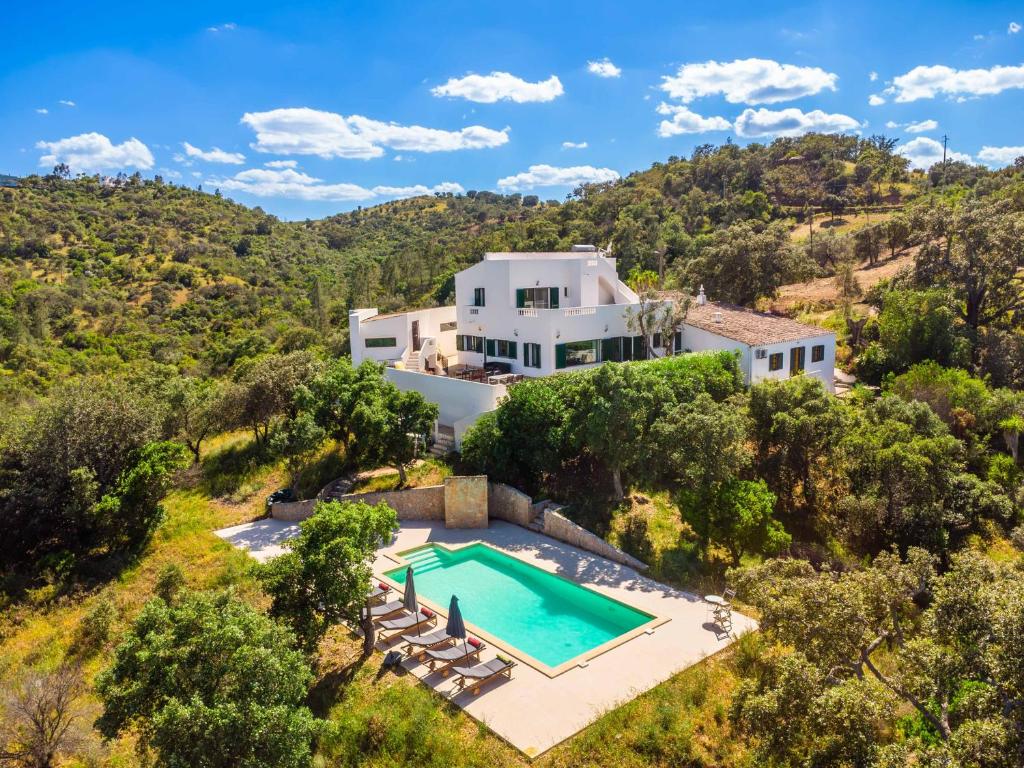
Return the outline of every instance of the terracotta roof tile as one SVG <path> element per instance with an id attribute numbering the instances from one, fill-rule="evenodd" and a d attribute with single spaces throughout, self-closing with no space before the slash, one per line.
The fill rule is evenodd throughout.
<path id="1" fill-rule="evenodd" d="M 828 330 L 769 313 L 764 313 L 737 306 L 712 302 L 701 305 L 692 302 L 685 321 L 689 325 L 753 346 L 785 342 L 831 334 Z"/>

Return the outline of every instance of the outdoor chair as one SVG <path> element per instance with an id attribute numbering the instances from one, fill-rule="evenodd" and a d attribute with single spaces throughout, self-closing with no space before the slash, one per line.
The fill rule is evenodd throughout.
<path id="1" fill-rule="evenodd" d="M 370 617 L 374 620 L 381 620 L 387 617 L 405 610 L 404 605 L 402 600 L 392 600 L 376 605 L 370 606 Z"/>
<path id="2" fill-rule="evenodd" d="M 426 657 L 427 650 L 447 645 L 456 640 L 449 635 L 445 629 L 437 629 L 426 634 L 413 635 L 409 634 L 403 634 L 402 639 L 405 643 L 401 648 L 402 652 L 410 656 L 415 655 L 419 661 L 423 661 Z"/>
<path id="3" fill-rule="evenodd" d="M 431 672 L 439 672 L 444 678 L 453 666 L 474 661 L 479 662 L 479 653 L 487 648 L 483 642 L 475 638 L 469 638 L 464 642 L 456 642 L 452 646 L 438 649 L 428 649 L 425 654 L 427 666 Z"/>
<path id="4" fill-rule="evenodd" d="M 454 682 L 453 695 L 464 690 L 471 690 L 474 696 L 479 694 L 481 688 L 487 683 L 501 677 L 511 678 L 512 669 L 515 665 L 515 661 L 498 655 L 497 658 L 469 667 L 455 666 L 454 670 L 458 676 Z"/>
<path id="5" fill-rule="evenodd" d="M 368 595 L 368 599 L 371 604 L 376 604 L 385 602 L 388 595 L 391 589 L 388 585 L 383 583 L 383 582 L 372 588 Z"/>
<path id="6" fill-rule="evenodd" d="M 422 608 L 416 613 L 409 613 L 394 619 L 379 622 L 380 639 L 386 643 L 398 635 L 411 630 L 419 630 L 423 627 L 433 625 L 437 619 L 435 613 L 426 608 Z"/>

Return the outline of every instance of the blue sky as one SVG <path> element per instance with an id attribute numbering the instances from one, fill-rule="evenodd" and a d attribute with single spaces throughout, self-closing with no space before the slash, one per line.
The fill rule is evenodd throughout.
<path id="1" fill-rule="evenodd" d="M 955 155 L 998 167 L 1024 152 L 1024 6 L 1007 3 L 723 3 L 713 4 L 618 2 L 267 3 L 251 0 L 244 3 L 51 2 L 10 4 L 4 11 L 4 54 L 0 59 L 0 173 L 26 174 L 67 160 L 75 171 L 113 173 L 123 169 L 212 189 L 290 219 L 321 216 L 422 191 L 488 189 L 561 198 L 579 181 L 613 178 L 707 143 L 762 141 L 817 128 L 894 135 L 917 166 L 932 163 L 944 132 Z"/>

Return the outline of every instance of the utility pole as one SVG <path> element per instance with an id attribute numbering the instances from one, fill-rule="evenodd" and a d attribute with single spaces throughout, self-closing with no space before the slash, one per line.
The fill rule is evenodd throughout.
<path id="1" fill-rule="evenodd" d="M 943 138 L 943 158 L 942 162 L 943 166 L 942 171 L 942 185 L 944 188 L 946 181 L 947 159 L 947 149 L 948 137 L 945 133 L 942 138 Z"/>

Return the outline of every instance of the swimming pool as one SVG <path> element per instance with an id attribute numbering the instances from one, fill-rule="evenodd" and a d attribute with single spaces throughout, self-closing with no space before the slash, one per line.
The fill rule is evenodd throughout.
<path id="1" fill-rule="evenodd" d="M 453 594 L 457 595 L 465 621 L 502 640 L 549 667 L 557 667 L 651 621 L 654 617 L 480 543 L 452 550 L 432 544 L 400 554 L 413 568 L 417 594 L 446 609 Z M 387 576 L 402 585 L 406 580 L 406 566 L 386 571 Z"/>

